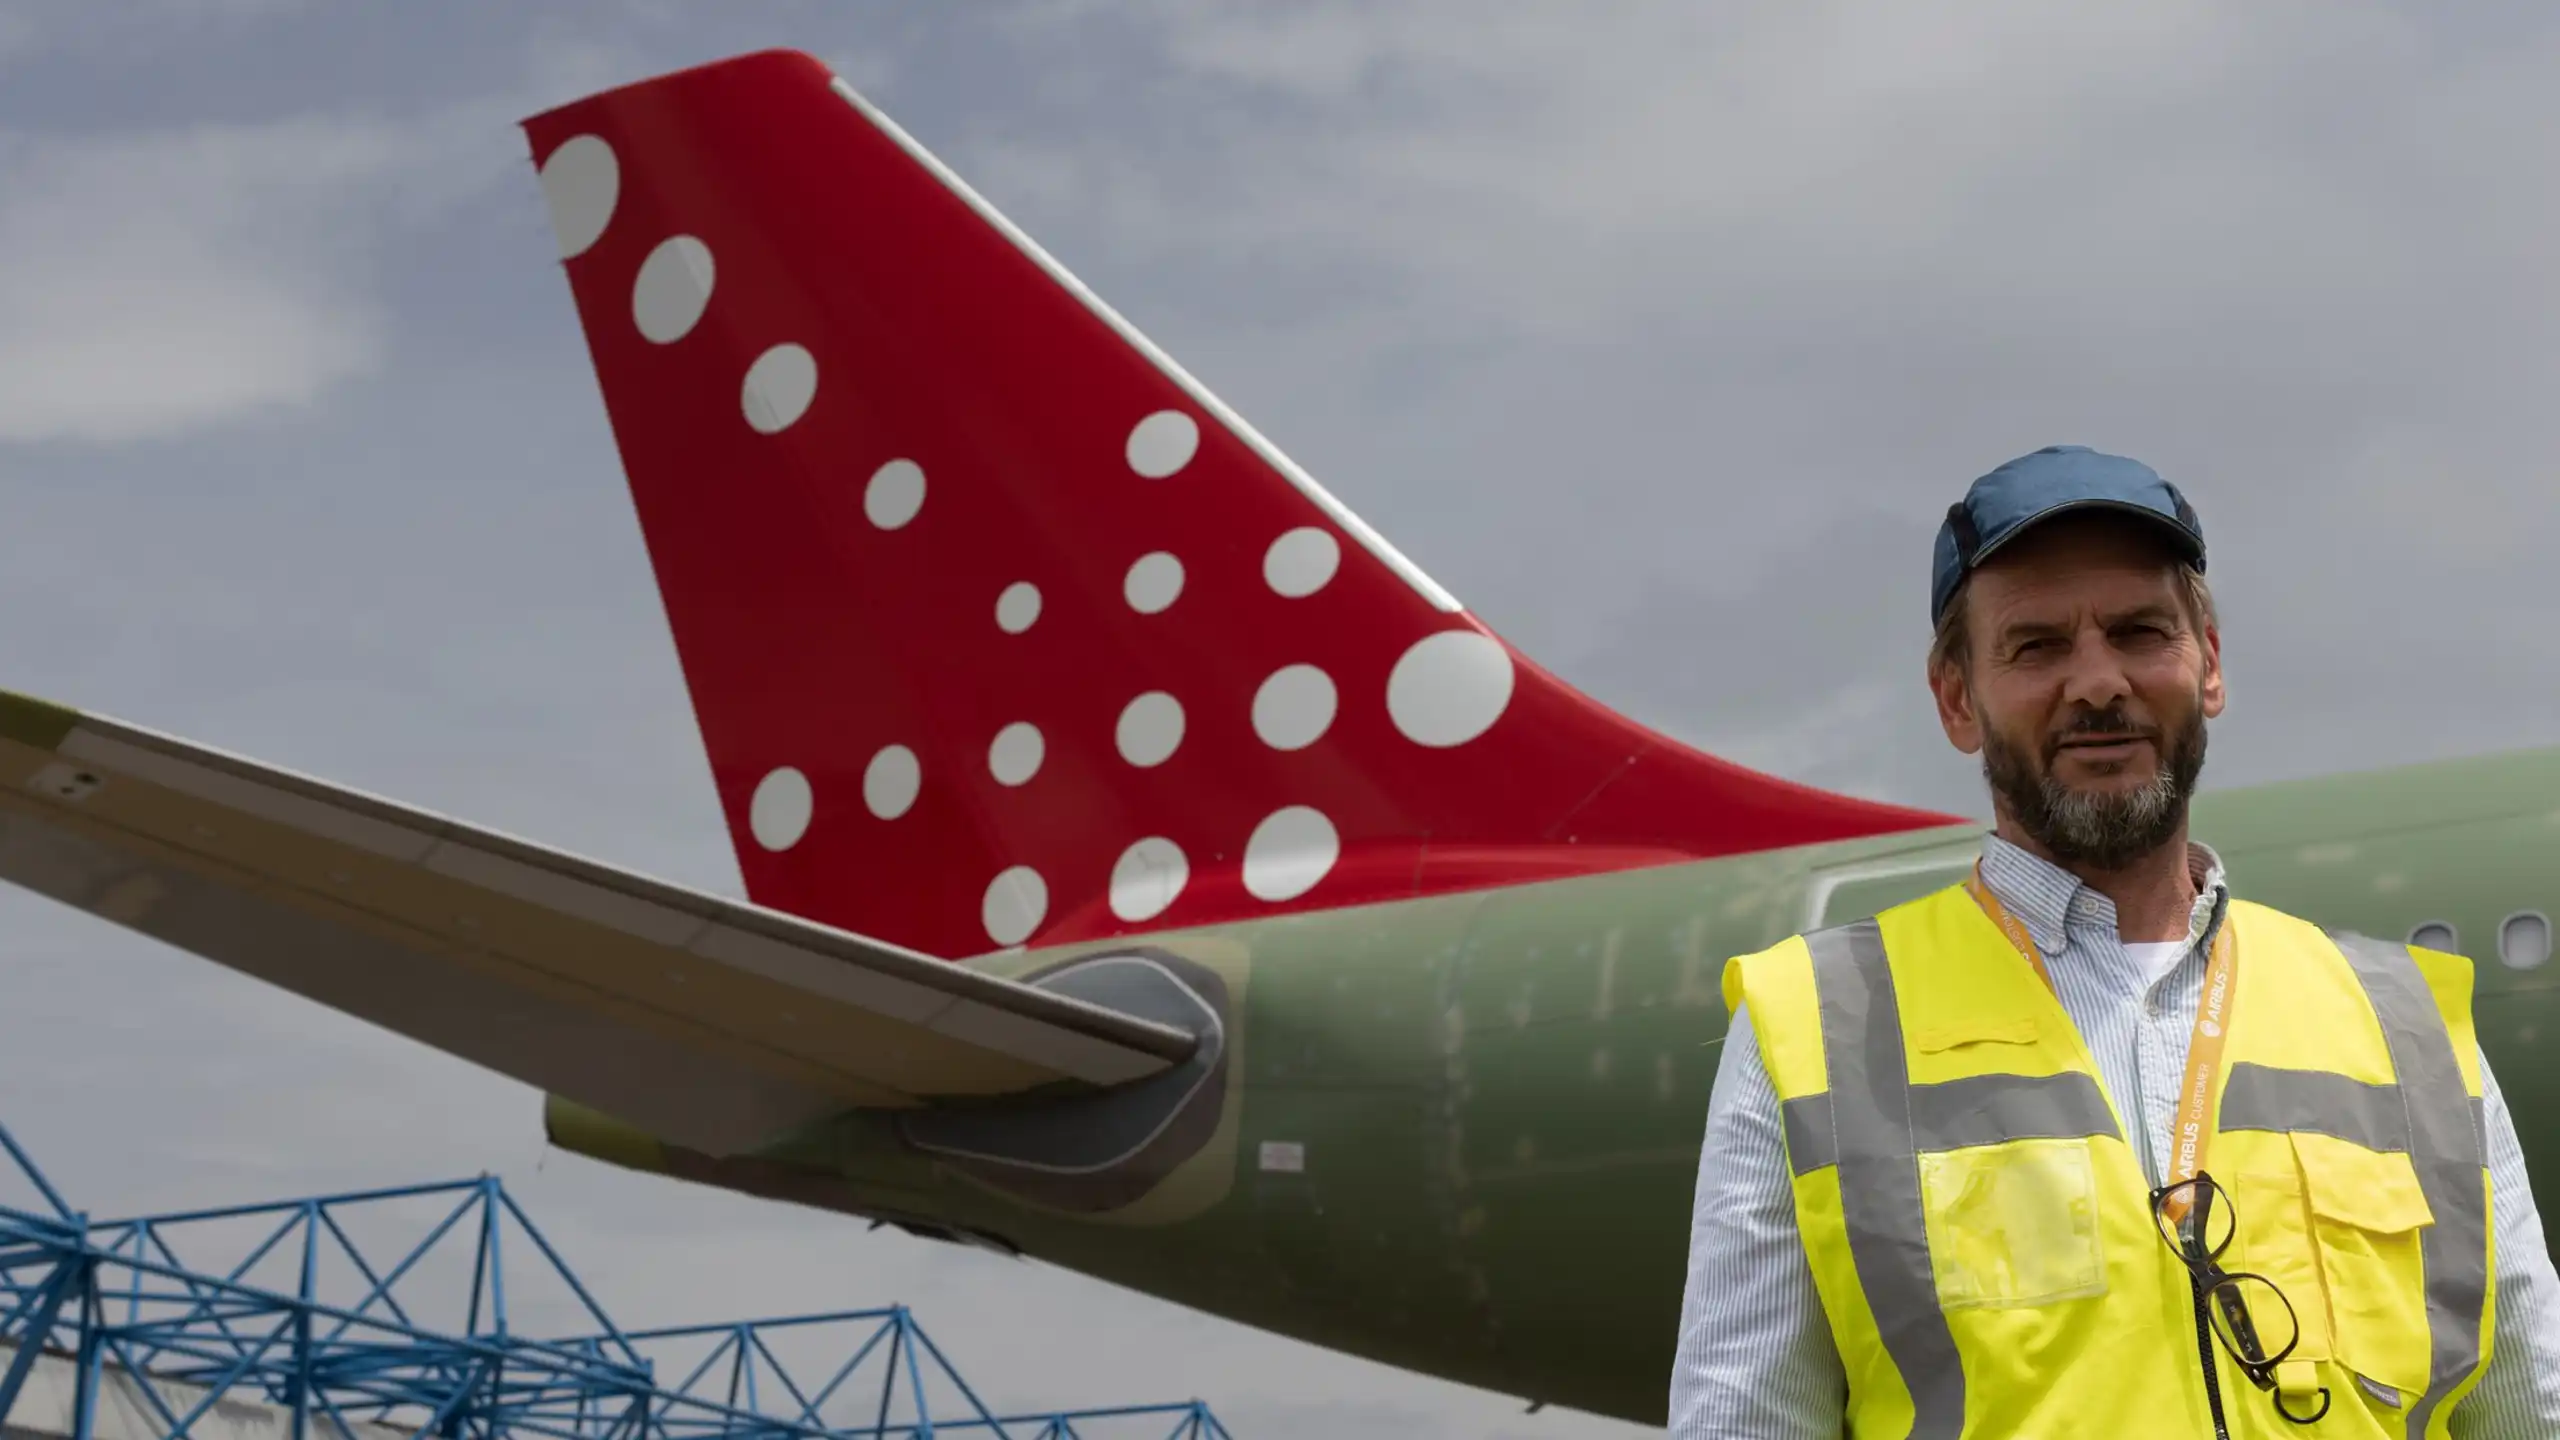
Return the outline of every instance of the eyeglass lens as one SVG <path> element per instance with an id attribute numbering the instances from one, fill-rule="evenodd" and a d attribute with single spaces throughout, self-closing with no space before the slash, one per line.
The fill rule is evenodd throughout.
<path id="1" fill-rule="evenodd" d="M 2160 1190 L 2155 1197 L 2154 1217 L 2165 1243 L 2187 1261 L 2218 1260 L 2236 1238 L 2237 1213 L 2229 1198 L 2209 1176 L 2200 1175 L 2194 1179 Z"/>

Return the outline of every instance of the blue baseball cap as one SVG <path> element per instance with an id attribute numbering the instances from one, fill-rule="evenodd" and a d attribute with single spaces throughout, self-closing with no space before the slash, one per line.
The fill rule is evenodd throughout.
<path id="1" fill-rule="evenodd" d="M 1935 542 L 1930 619 L 1937 624 L 1964 577 L 2013 539 L 2036 524 L 2060 514 L 2093 509 L 2112 510 L 2154 521 L 2182 559 L 2201 572 L 2205 564 L 2205 542 L 2196 512 L 2174 485 L 2139 461 L 2069 445 L 2051 446 L 2009 461 L 1974 481 L 1963 498 L 1950 507 Z"/>

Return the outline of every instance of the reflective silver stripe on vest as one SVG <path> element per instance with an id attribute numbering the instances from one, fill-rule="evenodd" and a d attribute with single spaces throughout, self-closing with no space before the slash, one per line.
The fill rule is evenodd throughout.
<path id="1" fill-rule="evenodd" d="M 2381 1022 L 2404 1107 L 2408 1152 L 2435 1222 L 2419 1232 L 2430 1320 L 2431 1368 L 2428 1388 L 2408 1411 L 2406 1435 L 2423 1438 L 2431 1418 L 2452 1390 L 2480 1364 L 2479 1333 L 2489 1285 L 2485 1163 L 2481 1135 L 2446 1027 L 2423 976 L 2405 947 L 2339 931 L 2330 936 L 2351 964 Z"/>
<path id="2" fill-rule="evenodd" d="M 1912 1396 L 1915 1414 L 1910 1440 L 1953 1440 L 1964 1428 L 1965 1394 L 1962 1364 L 1949 1326 L 1937 1300 L 1920 1191 L 1904 1047 L 1892 980 L 1877 924 L 1867 920 L 1805 936 L 1812 958 L 1829 1092 L 1832 1152 L 1837 1158 L 1843 1218 L 1853 1265 L 1887 1353 Z"/>
<path id="3" fill-rule="evenodd" d="M 2407 1152 L 2410 1139 L 2405 1101 L 2397 1084 L 2373 1085 L 2331 1072 L 2294 1070 L 2242 1062 L 2233 1065 L 2217 1117 L 2216 1129 L 2321 1133 L 2381 1152 Z M 2485 1104 L 2483 1097 L 2466 1095 L 2476 1141 L 2486 1153 Z"/>
<path id="4" fill-rule="evenodd" d="M 2096 1080 L 2085 1073 L 2068 1072 L 2044 1076 L 1988 1074 L 1908 1087 L 1912 1147 L 1915 1152 L 1945 1151 L 2014 1140 L 2118 1135 L 2116 1124 Z M 1787 1100 L 1780 1106 L 1791 1169 L 1798 1177 L 1837 1163 L 1829 1094 L 1817 1093 Z"/>
<path id="5" fill-rule="evenodd" d="M 1799 1178 L 1837 1163 L 1833 1134 L 1830 1098 L 1827 1091 L 1788 1099 L 1781 1106 L 1785 1142 L 1792 1173 Z"/>
<path id="6" fill-rule="evenodd" d="M 1916 1149 L 1923 1151 L 1949 1150 L 2012 1140 L 2118 1135 L 2116 1123 L 2095 1077 L 2080 1071 L 2042 1076 L 1985 1074 L 1911 1088 L 1912 1123 Z"/>
<path id="7" fill-rule="evenodd" d="M 2380 1152 L 2404 1152 L 2410 1148 L 2410 1117 L 2400 1085 L 2372 1084 L 2332 1072 L 2286 1069 L 2239 1061 L 2231 1067 L 2215 1124 L 2218 1131 L 2241 1130 L 2320 1133 Z"/>

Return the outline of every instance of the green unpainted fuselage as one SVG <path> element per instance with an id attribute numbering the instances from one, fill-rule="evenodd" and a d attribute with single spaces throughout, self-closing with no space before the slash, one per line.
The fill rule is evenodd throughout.
<path id="1" fill-rule="evenodd" d="M 1146 937 L 1221 974 L 1232 991 L 1228 1085 L 1217 1140 L 1150 1194 L 1113 1212 L 1073 1214 L 1028 1204 L 904 1146 L 878 1116 L 853 1115 L 754 1161 L 687 1156 L 555 1101 L 550 1125 L 561 1143 L 625 1164 L 862 1213 L 926 1217 L 1069 1267 L 1247 1323 L 1473 1385 L 1632 1420 L 1660 1420 L 1671 1362 L 1702 1127 L 1725 1024 L 1719 986 L 1724 959 L 1951 884 L 1978 853 L 1979 830 L 1961 827 Z M 2222 854 L 2236 893 L 2321 923 L 2399 939 L 2424 921 L 2450 922 L 2476 964 L 2478 1033 L 2524 1137 L 2538 1194 L 2560 1193 L 2559 1076 L 2538 1049 L 2546 1029 L 2560 1033 L 2560 965 L 2511 966 L 2500 959 L 2499 926 L 2512 914 L 2560 910 L 2560 749 L 2211 794 L 2196 802 L 2194 832 Z M 981 961 L 1015 974 L 1119 943 Z"/>

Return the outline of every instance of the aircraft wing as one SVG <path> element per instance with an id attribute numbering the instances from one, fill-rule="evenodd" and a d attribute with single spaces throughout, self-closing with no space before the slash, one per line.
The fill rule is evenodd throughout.
<path id="1" fill-rule="evenodd" d="M 1120 1085 L 1170 1068 L 1192 1052 L 1193 1037 L 1177 1029 L 784 914 L 652 880 L 131 726 L 0 691 L 0 877 L 713 1155 L 747 1152 L 809 1121 L 854 1107 L 903 1107 L 1052 1088 L 1068 1092 Z"/>

